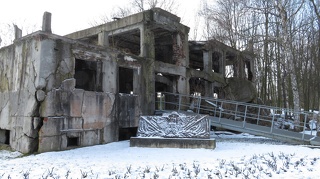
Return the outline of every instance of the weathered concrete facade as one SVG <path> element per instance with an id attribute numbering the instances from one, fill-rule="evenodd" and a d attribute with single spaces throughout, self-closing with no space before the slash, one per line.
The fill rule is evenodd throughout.
<path id="1" fill-rule="evenodd" d="M 11 45 L 0 49 L 0 143 L 10 144 L 13 149 L 26 153 L 68 149 L 75 147 L 101 144 L 119 140 L 119 129 L 128 128 L 137 128 L 140 115 L 153 115 L 155 108 L 156 91 L 164 91 L 183 94 L 188 94 L 201 90 L 202 95 L 213 96 L 217 88 L 225 86 L 227 81 L 223 72 L 229 51 L 217 57 L 214 49 L 225 51 L 225 47 L 218 46 L 211 42 L 199 43 L 188 42 L 188 36 L 189 28 L 180 23 L 180 18 L 163 10 L 156 8 L 126 17 L 112 22 L 73 33 L 66 36 L 59 36 L 51 33 L 51 13 L 45 13 L 42 30 L 26 36 L 17 35 L 15 42 Z M 240 52 L 232 50 L 238 54 L 237 59 L 247 59 L 242 57 Z M 217 58 L 219 70 L 215 70 Z M 201 89 L 196 89 L 197 84 L 201 84 Z M 242 64 L 237 69 L 242 69 Z M 193 82 L 202 79 L 197 83 Z"/>

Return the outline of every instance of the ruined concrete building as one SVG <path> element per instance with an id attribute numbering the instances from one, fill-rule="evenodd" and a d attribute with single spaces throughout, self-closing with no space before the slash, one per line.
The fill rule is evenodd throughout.
<path id="1" fill-rule="evenodd" d="M 197 92 L 204 96 L 212 96 L 216 93 L 223 97 L 224 93 L 220 89 L 227 85 L 226 74 L 226 67 L 231 67 L 234 77 L 244 78 L 250 80 L 254 79 L 252 58 L 247 53 L 238 51 L 214 40 L 203 42 L 188 41 L 189 27 L 180 23 L 180 18 L 161 9 L 155 8 L 94 27 L 76 32 L 65 36 L 56 35 L 51 33 L 51 14 L 46 12 L 43 17 L 42 30 L 22 37 L 20 28 L 15 27 L 15 40 L 13 44 L 0 49 L 0 143 L 8 144 L 15 150 L 25 153 L 65 150 L 70 148 L 107 143 L 119 140 L 121 132 L 136 128 L 140 115 L 152 115 L 155 110 L 155 104 L 156 92 L 163 91 L 188 95 Z"/>

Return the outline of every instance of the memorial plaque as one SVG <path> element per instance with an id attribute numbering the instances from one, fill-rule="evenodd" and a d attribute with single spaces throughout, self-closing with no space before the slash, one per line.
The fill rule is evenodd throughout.
<path id="1" fill-rule="evenodd" d="M 161 116 L 141 116 L 139 122 L 139 126 L 138 130 L 137 137 L 153 137 L 174 138 L 197 138 L 208 139 L 210 138 L 209 121 L 205 115 L 193 114 L 195 115 L 186 115 L 182 113 L 173 112 L 171 113 L 165 113 Z"/>

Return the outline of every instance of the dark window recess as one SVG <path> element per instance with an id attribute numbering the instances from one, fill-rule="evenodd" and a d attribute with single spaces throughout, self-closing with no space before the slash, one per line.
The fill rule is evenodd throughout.
<path id="1" fill-rule="evenodd" d="M 67 140 L 67 147 L 72 147 L 79 146 L 79 137 L 68 137 Z"/>
<path id="2" fill-rule="evenodd" d="M 10 130 L 6 130 L 0 129 L 0 144 L 5 144 L 9 145 L 10 143 Z"/>
<path id="3" fill-rule="evenodd" d="M 174 54 L 173 46 L 173 42 L 174 40 L 171 33 L 168 31 L 163 30 L 159 28 L 154 30 L 155 36 L 155 60 L 160 61 L 165 63 L 174 64 L 176 63 L 173 58 Z"/>
<path id="4" fill-rule="evenodd" d="M 119 49 L 124 52 L 127 53 L 136 55 L 140 55 L 140 31 L 139 29 L 135 29 L 135 30 L 124 32 L 126 33 L 123 33 L 115 35 L 110 35 L 109 38 L 109 46 L 112 47 Z"/>
<path id="5" fill-rule="evenodd" d="M 245 61 L 245 66 L 247 70 L 247 77 L 249 81 L 252 81 L 253 79 L 253 74 L 251 70 L 251 63 L 247 61 L 246 63 Z"/>
<path id="6" fill-rule="evenodd" d="M 212 54 L 212 68 L 214 72 L 219 73 L 220 73 L 220 65 L 219 67 L 220 63 L 220 59 L 222 58 L 220 54 L 216 52 L 215 52 L 213 53 Z"/>
<path id="7" fill-rule="evenodd" d="M 102 92 L 102 62 L 98 61 L 89 61 L 77 59 L 75 61 L 75 73 L 74 77 L 76 80 L 76 88 L 81 89 L 88 91 L 93 91 Z"/>
<path id="8" fill-rule="evenodd" d="M 202 71 L 204 67 L 203 58 L 203 51 L 201 50 L 190 50 L 189 53 L 189 66 L 190 68 Z"/>
<path id="9" fill-rule="evenodd" d="M 119 67 L 119 93 L 123 93 L 130 94 L 133 90 L 133 69 Z"/>
<path id="10" fill-rule="evenodd" d="M 205 80 L 201 78 L 197 78 L 193 77 L 192 78 L 191 77 L 189 81 L 190 89 L 190 94 L 194 94 L 195 92 L 200 93 L 201 93 L 202 96 L 206 95 L 205 94 Z"/>

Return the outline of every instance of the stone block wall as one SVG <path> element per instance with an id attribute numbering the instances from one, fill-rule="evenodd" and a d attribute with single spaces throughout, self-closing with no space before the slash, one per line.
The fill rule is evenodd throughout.
<path id="1" fill-rule="evenodd" d="M 56 89 L 47 93 L 47 96 L 40 108 L 42 118 L 44 118 L 42 126 L 39 133 L 39 152 L 42 152 L 56 150 L 64 150 L 72 147 L 93 145 L 115 141 L 117 141 L 117 127 L 115 115 L 115 110 L 116 106 L 115 99 L 115 94 L 110 93 L 86 91 L 79 89 L 68 90 Z M 72 138 L 77 138 L 76 144 L 69 145 L 68 142 Z"/>
<path id="2" fill-rule="evenodd" d="M 118 140 L 118 124 L 116 114 L 116 100 L 115 93 L 105 91 L 101 92 L 91 91 L 87 91 L 75 88 L 76 82 L 74 78 L 75 70 L 75 56 L 72 51 L 80 48 L 89 51 L 95 49 L 75 41 L 51 34 L 41 32 L 37 32 L 17 40 L 13 45 L 0 49 L 0 129 L 1 141 L 7 141 L 9 135 L 9 144 L 13 149 L 24 153 L 41 152 L 56 150 L 64 150 L 69 148 L 93 145 L 111 142 Z M 107 63 L 103 60 L 109 60 L 108 56 L 98 58 L 103 63 Z M 94 55 L 89 59 L 95 61 Z"/>

